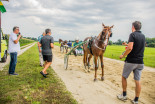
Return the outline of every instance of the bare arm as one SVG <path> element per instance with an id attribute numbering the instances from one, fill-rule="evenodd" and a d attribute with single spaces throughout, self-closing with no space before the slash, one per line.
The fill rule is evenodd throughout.
<path id="1" fill-rule="evenodd" d="M 120 60 L 121 59 L 123 58 L 127 55 L 132 51 L 134 42 L 129 42 L 128 46 L 124 54 L 120 56 Z"/>
<path id="2" fill-rule="evenodd" d="M 122 45 L 127 46 L 129 45 L 125 42 L 123 42 Z"/>
<path id="3" fill-rule="evenodd" d="M 39 52 L 41 52 L 41 47 L 40 49 L 41 45 L 39 41 L 38 44 Z"/>
<path id="4" fill-rule="evenodd" d="M 19 35 L 15 41 L 14 39 L 14 43 L 17 44 L 19 42 L 21 35 Z"/>
<path id="5" fill-rule="evenodd" d="M 52 43 L 50 43 L 51 48 L 54 48 L 54 44 Z"/>

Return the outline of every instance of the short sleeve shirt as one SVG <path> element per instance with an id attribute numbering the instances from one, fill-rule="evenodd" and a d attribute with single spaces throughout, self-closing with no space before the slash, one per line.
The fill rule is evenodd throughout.
<path id="1" fill-rule="evenodd" d="M 132 50 L 128 55 L 125 61 L 129 63 L 144 64 L 143 59 L 144 55 L 145 43 L 145 36 L 140 32 L 142 31 L 136 31 L 130 34 L 128 42 L 133 42 L 134 44 L 133 45 L 133 49 Z"/>
<path id="2" fill-rule="evenodd" d="M 40 42 L 42 37 L 44 36 L 42 35 L 41 34 L 38 38 L 38 42 Z"/>
<path id="3" fill-rule="evenodd" d="M 17 41 L 17 34 L 13 33 L 11 33 L 9 37 L 9 53 L 12 53 L 20 51 L 20 44 L 19 41 L 16 45 L 14 42 L 16 39 Z"/>
<path id="4" fill-rule="evenodd" d="M 76 42 L 72 45 L 75 46 L 81 43 L 81 42 L 76 43 L 78 42 Z M 83 48 L 79 47 L 76 49 L 80 50 Z"/>
<path id="5" fill-rule="evenodd" d="M 40 43 L 42 47 L 42 54 L 45 55 L 52 55 L 52 49 L 50 44 L 53 43 L 54 43 L 54 41 L 53 37 L 52 37 L 49 35 L 44 35 L 46 36 L 42 37 Z"/>

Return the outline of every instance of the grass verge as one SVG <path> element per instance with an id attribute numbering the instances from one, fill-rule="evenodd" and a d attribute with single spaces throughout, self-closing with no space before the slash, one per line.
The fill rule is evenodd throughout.
<path id="1" fill-rule="evenodd" d="M 9 76 L 8 73 L 8 69 L 9 65 L 5 66 L 4 70 L 2 71 L 0 71 L 0 104 L 77 104 L 77 101 L 72 97 L 71 93 L 66 90 L 66 87 L 65 87 L 63 82 L 61 81 L 53 70 L 52 68 L 47 69 L 49 74 L 47 79 L 42 77 L 39 72 L 43 69 L 39 66 L 39 56 L 38 52 L 37 45 L 35 45 L 18 57 L 18 63 L 17 61 L 16 72 L 20 75 L 16 76 Z"/>
<path id="2" fill-rule="evenodd" d="M 36 41 L 32 40 L 23 38 L 19 40 L 20 44 L 21 47 L 29 44 L 34 42 Z"/>

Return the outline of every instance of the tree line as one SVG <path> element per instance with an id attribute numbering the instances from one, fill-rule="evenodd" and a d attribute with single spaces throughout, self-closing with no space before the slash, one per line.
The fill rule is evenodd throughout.
<path id="1" fill-rule="evenodd" d="M 155 49 L 155 38 L 150 38 L 146 37 L 145 41 L 146 43 L 146 47 L 154 47 Z M 115 42 L 114 42 L 110 40 L 109 41 L 109 45 L 122 45 L 123 42 L 129 43 L 126 41 L 124 41 L 120 39 L 119 39 Z"/>

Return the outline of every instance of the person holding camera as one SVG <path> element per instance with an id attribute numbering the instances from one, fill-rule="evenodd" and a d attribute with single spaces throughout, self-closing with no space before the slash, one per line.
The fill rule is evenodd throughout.
<path id="1" fill-rule="evenodd" d="M 15 26 L 14 28 L 13 26 L 13 33 L 10 34 L 9 41 L 9 47 L 10 59 L 9 74 L 12 75 L 19 75 L 15 73 L 15 69 L 17 61 L 17 52 L 20 51 L 20 45 L 19 41 L 21 37 L 20 33 L 19 32 L 19 27 Z M 18 34 L 18 38 L 17 36 Z"/>

